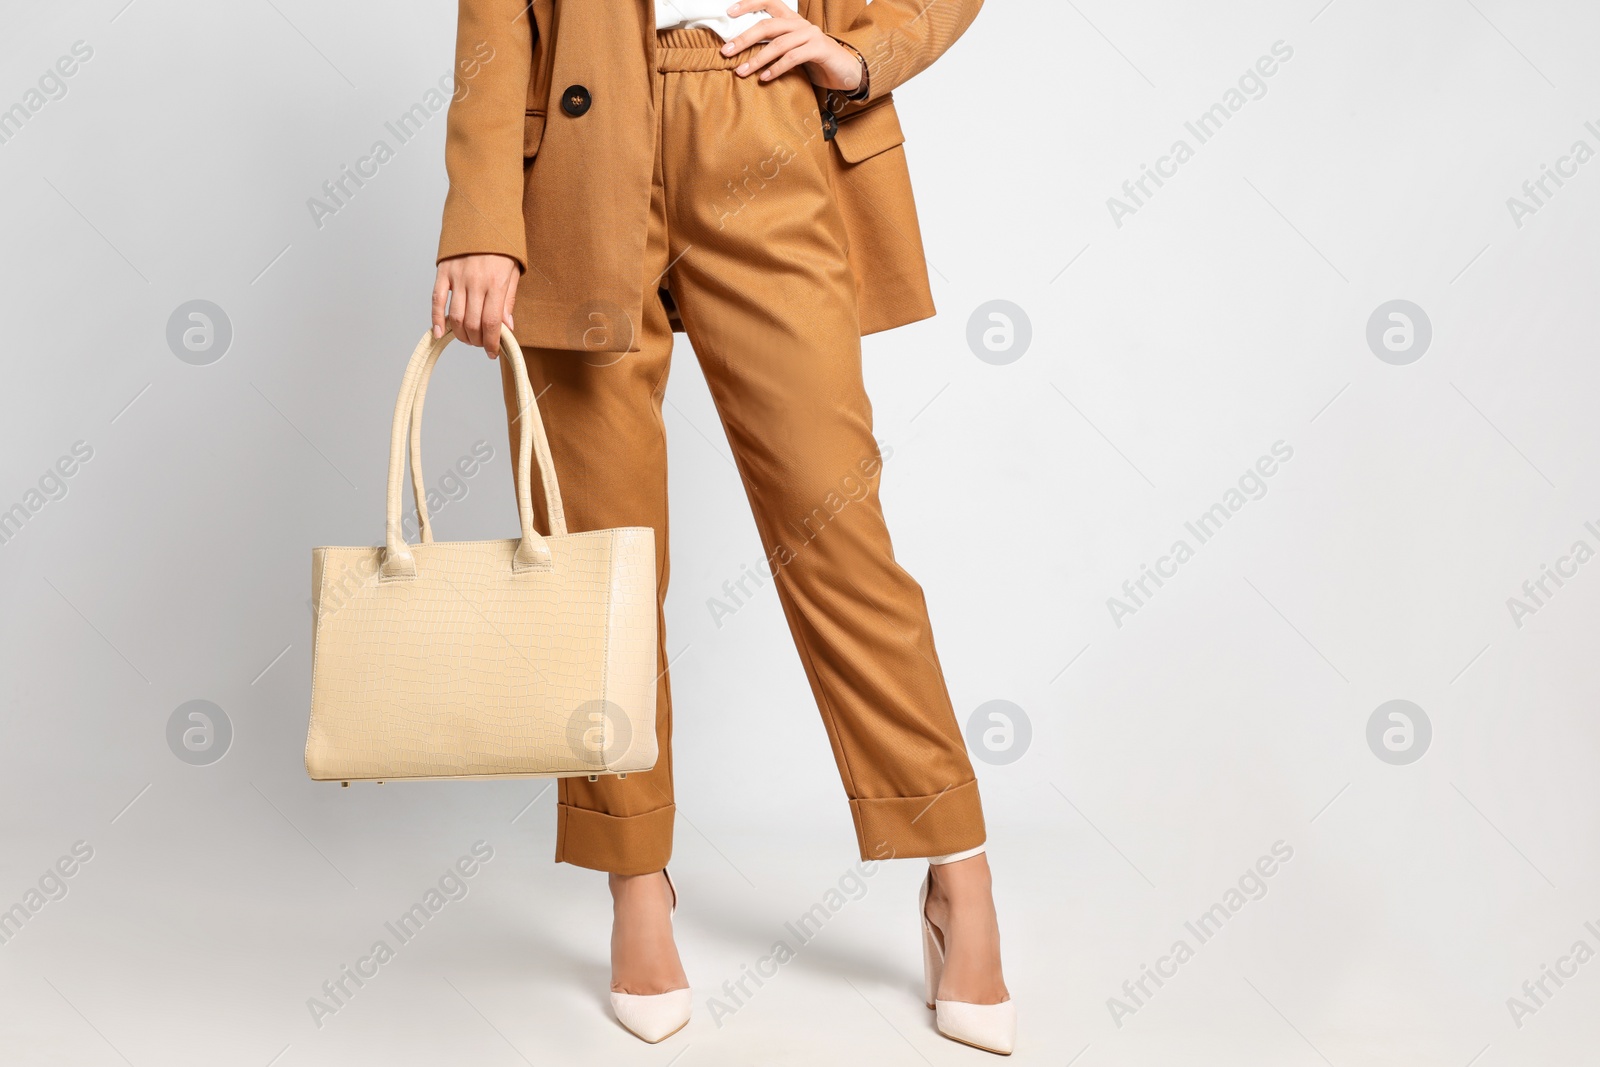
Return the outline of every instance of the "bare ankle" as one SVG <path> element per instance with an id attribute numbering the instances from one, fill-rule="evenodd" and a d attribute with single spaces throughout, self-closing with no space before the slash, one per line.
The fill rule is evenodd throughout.
<path id="1" fill-rule="evenodd" d="M 627 875 L 612 873 L 608 874 L 608 886 L 614 898 L 622 898 L 650 891 L 658 885 L 665 890 L 666 882 L 662 872 L 658 871 L 634 875 Z"/>
<path id="2" fill-rule="evenodd" d="M 930 899 L 936 896 L 943 900 L 964 902 L 974 898 L 989 898 L 992 894 L 992 875 L 985 856 L 981 854 L 955 863 L 931 865 L 932 883 L 930 890 Z"/>

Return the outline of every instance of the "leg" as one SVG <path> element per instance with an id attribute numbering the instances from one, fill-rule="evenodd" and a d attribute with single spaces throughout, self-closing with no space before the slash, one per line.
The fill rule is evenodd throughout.
<path id="1" fill-rule="evenodd" d="M 647 875 L 609 875 L 609 887 L 613 897 L 613 928 L 611 941 L 612 991 L 637 995 L 657 995 L 689 986 L 675 944 L 670 916 L 672 904 L 671 893 L 664 875 L 658 871 Z"/>
<path id="2" fill-rule="evenodd" d="M 942 856 L 983 845 L 985 832 L 977 785 L 940 668 L 921 588 L 895 560 L 877 493 L 882 462 L 863 385 L 855 290 L 811 87 L 798 69 L 765 84 L 726 72 L 748 56 L 729 57 L 718 70 L 713 38 L 704 54 L 679 58 L 685 74 L 664 77 L 661 156 L 666 177 L 671 291 L 705 373 L 746 488 L 778 594 L 825 725 L 852 810 L 861 857 Z M 986 855 L 936 866 L 929 909 L 943 936 L 947 960 L 937 998 L 989 1005 L 1006 999 Z"/>
<path id="3" fill-rule="evenodd" d="M 1000 1003 L 1010 998 L 998 964 L 1000 936 L 997 917 L 992 898 L 992 881 L 986 853 L 953 863 L 933 865 L 926 914 L 939 933 L 946 954 L 938 998 L 980 1004 Z"/>
<path id="4" fill-rule="evenodd" d="M 797 71 L 766 85 L 719 69 L 666 76 L 662 153 L 665 161 L 671 290 L 705 372 L 748 494 L 781 602 L 827 730 L 853 814 L 862 859 L 954 853 L 984 843 L 984 828 L 977 786 L 941 671 L 921 588 L 895 560 L 877 493 L 882 462 L 863 385 L 854 285 L 827 171 L 829 146 L 821 137 L 809 82 Z"/>
<path id="5" fill-rule="evenodd" d="M 673 340 L 664 308 L 652 299 L 638 328 L 640 351 L 628 354 L 526 349 L 530 380 L 545 423 L 570 530 L 579 531 L 629 525 L 649 526 L 655 530 L 658 606 L 657 764 L 651 771 L 630 773 L 627 778 L 559 779 L 556 860 L 620 875 L 640 875 L 661 871 L 670 857 L 674 815 L 671 749 L 671 706 L 662 609 L 669 578 L 666 443 L 661 411 Z M 653 211 L 644 272 L 648 283 L 665 267 L 665 235 L 659 211 Z M 518 433 L 516 399 L 508 365 L 502 364 L 513 464 L 517 461 Z M 548 531 L 541 492 L 535 491 L 536 521 Z"/>
<path id="6" fill-rule="evenodd" d="M 653 770 L 591 781 L 581 778 L 560 778 L 556 860 L 608 872 L 614 908 L 611 950 L 613 992 L 649 996 L 688 986 L 673 938 L 669 889 L 662 871 L 670 857 L 674 814 L 671 751 L 671 707 L 662 606 L 669 577 L 665 435 L 661 412 L 673 341 L 666 314 L 658 302 L 648 301 L 639 336 L 639 352 L 624 355 L 537 349 L 527 350 L 530 378 L 546 427 L 570 529 L 577 531 L 628 525 L 652 526 L 657 550 L 658 648 L 657 738 L 659 757 Z M 644 269 L 651 287 L 665 264 L 665 235 L 657 183 Z M 510 423 L 513 470 L 519 446 L 515 392 L 508 365 L 501 366 Z M 538 523 L 549 530 L 541 493 L 534 493 Z"/>

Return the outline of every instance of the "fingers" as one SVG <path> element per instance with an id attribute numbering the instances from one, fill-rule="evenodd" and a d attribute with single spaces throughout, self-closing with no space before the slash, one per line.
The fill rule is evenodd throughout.
<path id="1" fill-rule="evenodd" d="M 520 272 L 515 270 L 510 272 L 506 280 L 504 303 L 504 316 L 506 324 L 514 330 L 515 326 L 513 314 L 517 290 L 520 279 Z"/>
<path id="2" fill-rule="evenodd" d="M 797 26 L 792 32 L 784 32 L 772 37 L 768 44 L 747 61 L 734 70 L 738 76 L 747 77 L 761 70 L 761 80 L 766 81 L 802 62 L 808 62 L 820 57 L 821 53 L 814 42 L 821 36 L 821 31 L 805 20 L 796 20 Z M 781 66 L 763 70 L 770 64 L 776 64 L 787 57 L 788 61 Z"/>
<path id="3" fill-rule="evenodd" d="M 722 54 L 726 56 L 734 55 L 746 49 L 771 36 L 770 27 L 772 20 L 761 20 L 756 26 L 746 30 L 726 42 L 721 48 Z"/>
<path id="4" fill-rule="evenodd" d="M 748 64 L 752 70 L 760 69 L 764 64 L 771 64 L 761 71 L 760 80 L 770 81 L 798 65 L 813 62 L 823 58 L 823 50 L 817 40 L 807 39 L 792 43 L 780 52 L 776 50 L 779 43 L 800 35 L 790 34 L 773 42 L 771 46 L 756 55 Z"/>
<path id="5" fill-rule="evenodd" d="M 432 299 L 434 337 L 442 336 L 447 327 L 462 341 L 484 349 L 492 359 L 499 351 L 501 325 L 514 326 L 512 315 L 520 273 L 517 261 L 500 254 L 474 254 L 453 258 L 440 264 Z"/>
<path id="6" fill-rule="evenodd" d="M 447 301 L 451 288 L 448 265 L 440 263 L 432 296 L 432 329 L 434 338 L 442 337 L 445 330 L 445 316 Z"/>
<path id="7" fill-rule="evenodd" d="M 485 289 L 480 285 L 473 285 L 469 283 L 465 294 L 463 324 L 466 331 L 465 339 L 470 345 L 483 347 L 482 319 L 485 297 Z"/>
<path id="8" fill-rule="evenodd" d="M 503 285 L 495 284 L 485 287 L 480 324 L 481 343 L 490 359 L 496 358 L 501 342 L 501 325 L 504 316 L 505 292 Z"/>
<path id="9" fill-rule="evenodd" d="M 721 49 L 723 55 L 732 56 L 765 40 L 772 40 L 784 33 L 804 30 L 813 25 L 779 3 L 774 2 L 770 8 L 765 0 L 747 0 L 751 5 L 748 10 L 768 10 L 771 18 L 761 20 L 724 44 Z M 734 11 L 746 4 L 735 5 Z"/>
<path id="10" fill-rule="evenodd" d="M 445 321 L 447 326 L 457 339 L 465 340 L 467 336 L 464 320 L 468 302 L 464 284 L 460 271 L 452 266 L 447 276 L 450 295 Z M 445 266 L 451 265 L 455 261 L 449 261 Z"/>

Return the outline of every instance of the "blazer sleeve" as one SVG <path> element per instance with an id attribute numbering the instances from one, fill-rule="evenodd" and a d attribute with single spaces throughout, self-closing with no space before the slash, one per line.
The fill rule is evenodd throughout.
<path id="1" fill-rule="evenodd" d="M 455 64 L 455 91 L 448 111 L 445 156 L 449 184 L 443 215 L 437 260 L 473 253 L 498 253 L 514 258 L 526 272 L 527 260 L 523 214 L 523 142 L 526 100 L 532 59 L 534 29 L 529 0 L 459 0 Z"/>
<path id="2" fill-rule="evenodd" d="M 869 103 L 887 94 L 930 65 L 952 45 L 971 24 L 981 7 L 982 0 L 871 0 L 853 24 L 836 35 L 857 49 L 866 61 L 870 77 L 869 94 L 861 104 Z"/>

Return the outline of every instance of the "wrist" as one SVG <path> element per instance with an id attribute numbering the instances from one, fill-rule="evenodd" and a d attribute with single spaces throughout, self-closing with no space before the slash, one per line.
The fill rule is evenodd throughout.
<path id="1" fill-rule="evenodd" d="M 851 101 L 858 101 L 865 100 L 870 94 L 870 69 L 862 53 L 854 46 L 840 38 L 828 35 L 852 55 L 858 64 L 860 75 L 859 80 L 855 88 L 845 93 L 844 98 Z"/>

